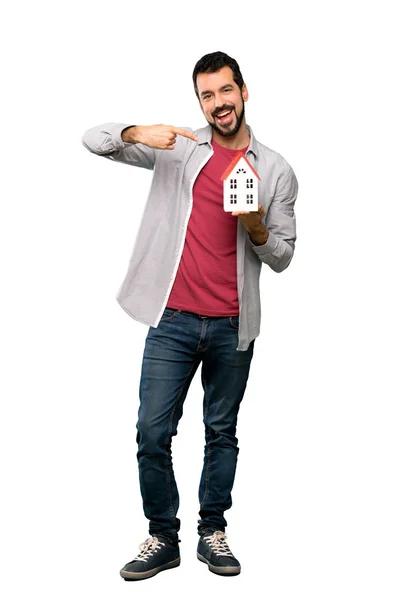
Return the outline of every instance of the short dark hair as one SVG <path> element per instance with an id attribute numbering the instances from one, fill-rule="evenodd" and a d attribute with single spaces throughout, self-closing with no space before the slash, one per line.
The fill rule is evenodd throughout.
<path id="1" fill-rule="evenodd" d="M 192 77 L 193 77 L 193 82 L 196 94 L 198 97 L 197 78 L 198 73 L 214 73 L 226 66 L 230 67 L 233 73 L 234 82 L 238 85 L 241 91 L 244 84 L 244 81 L 238 64 L 236 60 L 221 51 L 214 52 L 204 55 L 195 65 Z"/>

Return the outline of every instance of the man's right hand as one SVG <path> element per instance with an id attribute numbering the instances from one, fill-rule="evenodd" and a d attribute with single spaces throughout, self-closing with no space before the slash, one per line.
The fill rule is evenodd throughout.
<path id="1" fill-rule="evenodd" d="M 176 136 L 180 135 L 196 142 L 199 140 L 196 135 L 183 129 L 168 125 L 158 124 L 159 125 L 129 127 L 123 130 L 121 134 L 121 139 L 127 143 L 141 143 L 151 148 L 158 149 L 172 150 L 175 148 Z"/>

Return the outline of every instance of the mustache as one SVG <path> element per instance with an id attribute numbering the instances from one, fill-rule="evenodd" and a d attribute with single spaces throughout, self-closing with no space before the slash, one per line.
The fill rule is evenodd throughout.
<path id="1" fill-rule="evenodd" d="M 218 114 L 229 110 L 229 111 L 233 109 L 233 111 L 235 107 L 231 105 L 225 105 L 221 107 L 219 107 L 216 109 L 211 113 L 212 117 L 214 117 L 218 115 Z"/>

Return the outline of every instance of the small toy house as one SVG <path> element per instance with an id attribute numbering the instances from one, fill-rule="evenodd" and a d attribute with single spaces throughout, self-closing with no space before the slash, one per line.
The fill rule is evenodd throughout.
<path id="1" fill-rule="evenodd" d="M 254 211 L 258 210 L 258 184 L 259 176 L 244 154 L 242 152 L 238 152 L 221 177 L 223 181 L 224 205 L 224 211 L 228 212 L 241 211 Z"/>

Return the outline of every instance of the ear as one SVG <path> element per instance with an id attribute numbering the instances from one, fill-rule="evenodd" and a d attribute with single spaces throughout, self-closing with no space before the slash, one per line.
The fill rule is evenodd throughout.
<path id="1" fill-rule="evenodd" d="M 248 95 L 248 90 L 246 84 L 243 84 L 242 89 L 242 95 L 244 102 L 247 102 L 249 94 Z"/>

